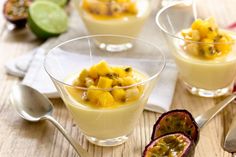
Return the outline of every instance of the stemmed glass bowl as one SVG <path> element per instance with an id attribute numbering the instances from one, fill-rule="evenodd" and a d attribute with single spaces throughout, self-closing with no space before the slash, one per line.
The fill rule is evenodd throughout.
<path id="1" fill-rule="evenodd" d="M 73 0 L 74 7 L 78 12 L 87 30 L 90 35 L 106 34 L 121 35 L 136 37 L 139 35 L 143 27 L 148 18 L 151 13 L 151 4 L 150 0 L 142 0 L 120 1 L 112 0 L 108 1 L 100 0 Z M 132 47 L 132 40 L 129 39 L 117 40 L 113 38 L 108 38 L 104 39 L 98 38 L 96 43 L 101 47 L 107 47 L 107 50 L 113 51 L 122 50 L 128 49 Z"/>
<path id="2" fill-rule="evenodd" d="M 104 146 L 112 146 L 121 144 L 126 141 L 137 123 L 139 118 L 142 113 L 149 96 L 159 76 L 165 65 L 165 57 L 159 48 L 152 44 L 142 40 L 125 36 L 109 35 L 94 35 L 92 36 L 87 36 L 73 39 L 65 42 L 55 47 L 48 52 L 44 64 L 46 71 L 51 78 L 65 104 L 81 131 L 89 141 L 97 145 Z M 117 106 L 110 106 L 109 101 L 105 103 L 109 107 L 96 107 L 88 105 L 82 98 L 81 93 L 87 92 L 88 88 L 76 86 L 72 83 L 75 78 L 84 68 L 88 68 L 102 60 L 107 62 L 112 66 L 129 66 L 144 76 L 143 80 L 130 86 L 123 86 L 120 88 L 126 91 L 132 88 L 142 89 L 137 99 L 128 103 L 124 103 Z M 133 39 L 133 48 L 117 53 L 113 53 L 104 49 L 97 48 L 96 39 L 100 38 L 105 40 L 111 37 L 122 40 Z M 105 91 L 111 93 L 115 88 L 104 89 L 98 87 L 97 91 L 101 93 Z"/>
<path id="3" fill-rule="evenodd" d="M 225 43 L 215 42 L 216 41 L 210 43 L 202 42 L 198 42 L 189 40 L 185 40 L 181 35 L 181 31 L 191 28 L 194 18 L 192 7 L 189 3 L 179 2 L 163 8 L 157 13 L 156 18 L 156 23 L 163 33 L 166 39 L 172 55 L 175 60 L 179 73 L 180 78 L 189 92 L 196 95 L 206 97 L 215 97 L 227 94 L 231 92 L 233 85 L 234 79 L 236 75 L 236 48 L 235 44 L 236 34 L 227 30 L 223 30 L 228 33 L 233 40 L 232 42 L 223 42 Z M 212 47 L 219 47 L 221 46 L 228 47 L 232 47 L 231 51 L 226 55 L 213 59 L 204 59 L 199 57 L 195 57 L 187 52 L 187 50 L 193 51 L 195 47 L 209 47 L 209 53 Z"/>

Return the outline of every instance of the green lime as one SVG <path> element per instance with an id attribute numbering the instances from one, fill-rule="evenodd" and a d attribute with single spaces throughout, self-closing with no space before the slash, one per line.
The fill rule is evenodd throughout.
<path id="1" fill-rule="evenodd" d="M 68 0 L 43 0 L 46 1 L 50 1 L 57 4 L 58 5 L 62 7 L 63 7 L 67 4 Z M 36 0 L 38 1 L 40 0 Z"/>
<path id="2" fill-rule="evenodd" d="M 29 26 L 34 34 L 40 38 L 46 38 L 58 35 L 66 31 L 68 26 L 68 19 L 66 14 L 65 11 L 56 4 L 52 2 L 48 1 L 36 1 L 32 3 L 29 8 L 28 18 L 28 22 Z"/>

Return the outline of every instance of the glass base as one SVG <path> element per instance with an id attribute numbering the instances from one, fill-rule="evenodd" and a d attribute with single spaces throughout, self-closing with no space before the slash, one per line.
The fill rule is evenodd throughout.
<path id="1" fill-rule="evenodd" d="M 221 96 L 226 95 L 232 92 L 233 86 L 233 82 L 230 86 L 223 88 L 215 90 L 211 90 L 203 89 L 196 87 L 194 87 L 183 81 L 184 84 L 186 88 L 191 94 L 203 97 L 217 97 Z"/>
<path id="2" fill-rule="evenodd" d="M 105 50 L 111 52 L 119 52 L 127 50 L 132 48 L 133 47 L 132 43 L 118 44 L 109 44 L 101 43 L 98 45 L 100 49 Z"/>
<path id="3" fill-rule="evenodd" d="M 128 136 L 122 136 L 115 138 L 103 140 L 98 139 L 94 137 L 92 137 L 86 136 L 87 140 L 88 140 L 92 143 L 99 146 L 106 146 L 104 147 L 115 146 L 120 145 L 127 141 L 128 140 Z"/>

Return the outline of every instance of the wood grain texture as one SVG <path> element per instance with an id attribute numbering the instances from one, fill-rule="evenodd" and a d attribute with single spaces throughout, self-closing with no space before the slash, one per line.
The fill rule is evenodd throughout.
<path id="1" fill-rule="evenodd" d="M 3 66 L 9 60 L 18 56 L 39 45 L 42 41 L 37 40 L 30 32 L 28 29 L 18 30 L 11 30 L 11 26 L 3 18 L 0 14 L 0 51 L 1 55 L 0 60 L 0 157 L 75 157 L 77 156 L 74 150 L 60 133 L 49 122 L 31 123 L 22 120 L 16 113 L 12 105 L 9 103 L 8 98 L 11 87 L 16 83 L 20 81 L 19 79 L 6 75 Z M 53 115 L 76 140 L 80 144 L 91 153 L 93 157 L 140 157 L 145 146 L 150 140 L 153 125 L 159 116 L 160 115 L 152 112 L 144 111 L 137 125 L 129 139 L 126 143 L 116 147 L 109 148 L 96 146 L 88 142 L 81 133 L 63 104 L 62 100 L 58 99 L 52 99 L 55 109 Z M 232 120 L 236 113 L 235 103 L 228 107 L 220 114 L 213 119 L 201 132 L 200 140 L 195 153 L 195 157 L 230 157 L 233 155 L 222 150 L 221 144 Z M 194 116 L 202 113 L 219 102 L 222 98 L 214 99 L 197 97 L 189 94 L 183 87 L 179 80 L 176 87 L 173 101 L 172 108 L 183 108 L 187 109 L 193 113 Z M 232 22 L 232 19 L 235 19 L 235 11 L 231 11 L 227 12 L 228 8 L 234 9 L 236 1 L 232 0 L 214 0 L 223 4 L 212 3 L 212 0 L 199 0 L 201 16 L 205 16 L 210 12 L 216 14 L 223 23 L 227 21 Z M 3 8 L 1 3 L 0 8 L 1 10 Z M 231 16 L 225 16 L 226 14 Z"/>

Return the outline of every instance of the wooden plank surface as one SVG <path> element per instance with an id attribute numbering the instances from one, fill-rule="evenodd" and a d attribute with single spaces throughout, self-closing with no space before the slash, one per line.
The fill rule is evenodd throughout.
<path id="1" fill-rule="evenodd" d="M 13 107 L 9 102 L 8 97 L 12 86 L 21 80 L 5 74 L 4 65 L 7 61 L 26 52 L 42 43 L 42 42 L 36 39 L 27 29 L 21 30 L 11 30 L 11 27 L 3 18 L 0 14 L 0 157 L 7 157 L 73 157 L 77 156 L 75 152 L 62 135 L 48 122 L 30 123 L 23 120 L 16 114 Z M 140 157 L 143 150 L 146 144 L 149 143 L 153 125 L 159 116 L 160 115 L 152 112 L 144 111 L 137 125 L 128 141 L 120 146 L 108 148 L 96 146 L 88 142 L 80 132 L 60 99 L 52 99 L 55 106 L 55 111 L 53 115 L 79 143 L 95 157 Z M 236 112 L 235 104 L 230 105 L 226 110 L 217 116 L 201 131 L 201 135 L 199 143 L 196 149 L 195 157 L 231 157 L 231 154 L 224 151 L 221 146 L 223 140 L 226 132 Z M 202 113 L 219 102 L 222 98 L 213 99 L 209 98 L 202 98 L 189 94 L 183 87 L 179 80 L 176 86 L 175 94 L 173 100 L 172 108 L 184 108 L 189 110 L 195 115 Z M 232 11 L 236 5 L 236 1 L 232 0 L 228 0 L 224 1 L 220 0 L 198 0 L 201 16 L 211 13 L 212 14 L 218 15 L 222 24 L 225 24 L 225 21 L 232 22 L 232 19 L 235 19 L 235 11 Z M 2 4 L 0 4 L 0 8 L 2 11 Z M 225 13 L 222 13 L 222 8 Z"/>

